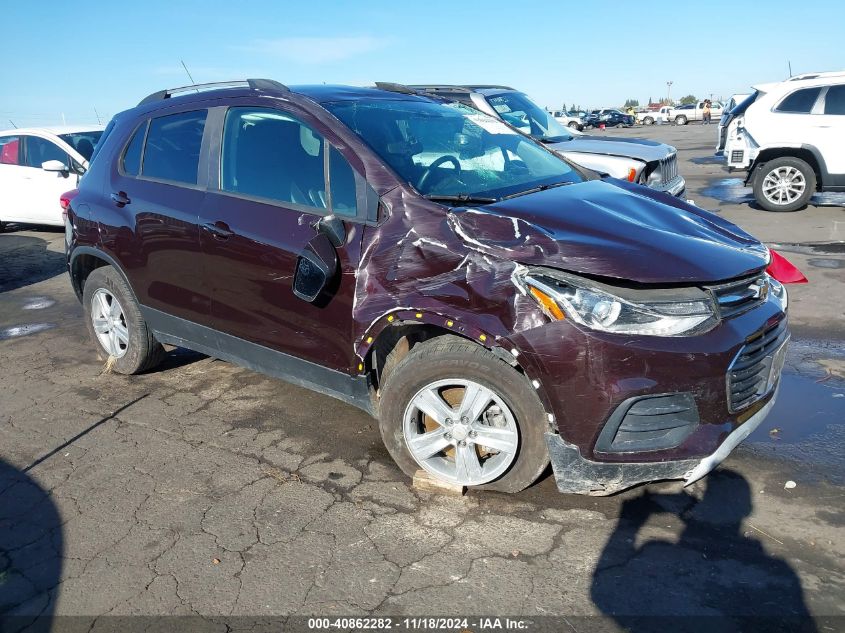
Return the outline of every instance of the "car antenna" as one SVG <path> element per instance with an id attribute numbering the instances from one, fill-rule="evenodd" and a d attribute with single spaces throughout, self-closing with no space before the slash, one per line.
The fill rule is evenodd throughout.
<path id="1" fill-rule="evenodd" d="M 190 81 L 192 85 L 196 84 L 196 83 L 188 69 L 185 63 L 181 58 L 180 62 L 189 78 Z M 200 90 L 196 90 L 197 93 Z"/>
<path id="2" fill-rule="evenodd" d="M 97 119 L 98 125 L 101 125 L 101 121 L 100 116 L 97 111 L 96 106 L 93 106 L 94 111 Z"/>
<path id="3" fill-rule="evenodd" d="M 8 119 L 12 126 L 16 129 L 18 129 L 18 126 L 10 119 Z"/>

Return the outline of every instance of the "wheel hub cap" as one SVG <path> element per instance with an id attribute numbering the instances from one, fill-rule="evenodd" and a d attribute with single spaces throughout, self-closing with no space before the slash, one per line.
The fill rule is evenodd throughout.
<path id="1" fill-rule="evenodd" d="M 101 288 L 92 295 L 91 304 L 91 317 L 94 331 L 103 349 L 112 357 L 120 358 L 127 353 L 129 338 L 128 327 L 122 307 L 116 297 L 108 290 Z"/>

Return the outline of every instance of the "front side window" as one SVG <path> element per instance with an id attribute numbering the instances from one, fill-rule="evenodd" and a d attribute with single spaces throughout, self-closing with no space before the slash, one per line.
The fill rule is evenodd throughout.
<path id="1" fill-rule="evenodd" d="M 845 115 L 845 85 L 829 86 L 825 100 L 824 114 L 833 115 Z"/>
<path id="2" fill-rule="evenodd" d="M 197 184 L 197 177 L 201 144 L 207 112 L 202 110 L 181 113 L 154 118 L 150 122 L 144 153 L 142 176 L 187 184 Z"/>
<path id="3" fill-rule="evenodd" d="M 103 131 L 92 131 L 88 132 L 79 132 L 59 135 L 60 138 L 76 150 L 86 161 L 90 161 L 96 146 L 103 134 Z"/>
<path id="4" fill-rule="evenodd" d="M 231 108 L 226 115 L 222 153 L 221 176 L 221 189 L 229 192 L 323 209 L 327 208 L 324 161 L 324 144 L 322 136 L 289 114 L 274 110 L 246 108 Z"/>
<path id="5" fill-rule="evenodd" d="M 13 165 L 20 165 L 20 137 L 16 136 L 6 136 L 4 137 L 0 137 L 0 164 Z"/>
<path id="6" fill-rule="evenodd" d="M 776 108 L 776 112 L 795 113 L 810 113 L 819 95 L 821 88 L 806 88 L 795 92 L 784 98 Z"/>
<path id="7" fill-rule="evenodd" d="M 488 102 L 504 121 L 537 139 L 546 141 L 565 140 L 570 140 L 572 136 L 566 128 L 552 116 L 533 102 L 524 94 L 517 92 L 509 92 L 487 98 Z"/>
<path id="8" fill-rule="evenodd" d="M 583 178 L 566 162 L 497 119 L 460 104 L 445 104 L 424 100 L 398 100 L 328 102 L 323 105 L 361 138 L 401 178 L 412 185 L 423 195 L 431 197 L 456 196 L 495 198 L 516 194 L 536 187 L 564 183 L 580 182 Z"/>
<path id="9" fill-rule="evenodd" d="M 52 160 L 57 160 L 66 166 L 70 166 L 70 159 L 66 151 L 58 147 L 55 143 L 39 137 L 29 136 L 25 138 L 25 165 L 30 167 L 41 168 L 43 163 Z"/>

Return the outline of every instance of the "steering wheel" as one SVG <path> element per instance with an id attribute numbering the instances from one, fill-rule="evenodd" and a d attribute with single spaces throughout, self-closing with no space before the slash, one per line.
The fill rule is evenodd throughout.
<path id="1" fill-rule="evenodd" d="M 444 155 L 435 160 L 427 167 L 417 183 L 416 188 L 417 190 L 421 191 L 435 169 L 448 162 L 452 164 L 455 168 L 454 176 L 459 176 L 461 172 L 461 166 L 459 160 L 455 157 L 451 155 Z"/>

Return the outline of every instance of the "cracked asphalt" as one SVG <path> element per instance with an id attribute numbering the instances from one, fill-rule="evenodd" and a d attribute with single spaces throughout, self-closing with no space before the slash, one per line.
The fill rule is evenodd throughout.
<path id="1" fill-rule="evenodd" d="M 415 490 L 387 456 L 373 418 L 336 400 L 191 352 L 175 349 L 161 368 L 133 378 L 108 373 L 96 358 L 64 269 L 63 232 L 46 228 L 14 227 L 0 238 L 0 614 L 20 629 L 38 616 L 88 616 L 84 630 L 108 629 L 109 615 L 195 615 L 210 623 L 223 616 L 370 615 L 548 616 L 554 630 L 656 630 L 633 616 L 724 616 L 723 630 L 741 630 L 746 616 L 793 631 L 807 614 L 819 618 L 802 630 L 843 630 L 845 623 L 845 521 L 842 483 L 828 462 L 814 462 L 814 443 L 805 451 L 761 451 L 742 445 L 714 474 L 685 490 L 677 483 L 651 484 L 606 499 L 560 495 L 549 475 L 521 494 L 472 493 L 460 498 Z M 702 194 L 729 176 L 708 161 L 715 128 L 668 126 L 606 133 L 664 139 L 678 147 L 691 198 L 748 228 L 767 242 L 798 244 L 845 241 L 845 209 L 820 205 L 796 214 L 772 214 Z M 819 254 L 788 252 L 812 281 L 792 294 L 793 348 L 787 372 L 817 383 L 825 397 L 845 392 L 843 277 L 838 268 L 807 263 Z M 830 428 L 834 452 L 842 453 L 842 420 L 825 412 Z M 800 413 L 781 423 L 784 432 L 803 423 Z M 823 258 L 845 262 L 836 252 Z"/>

